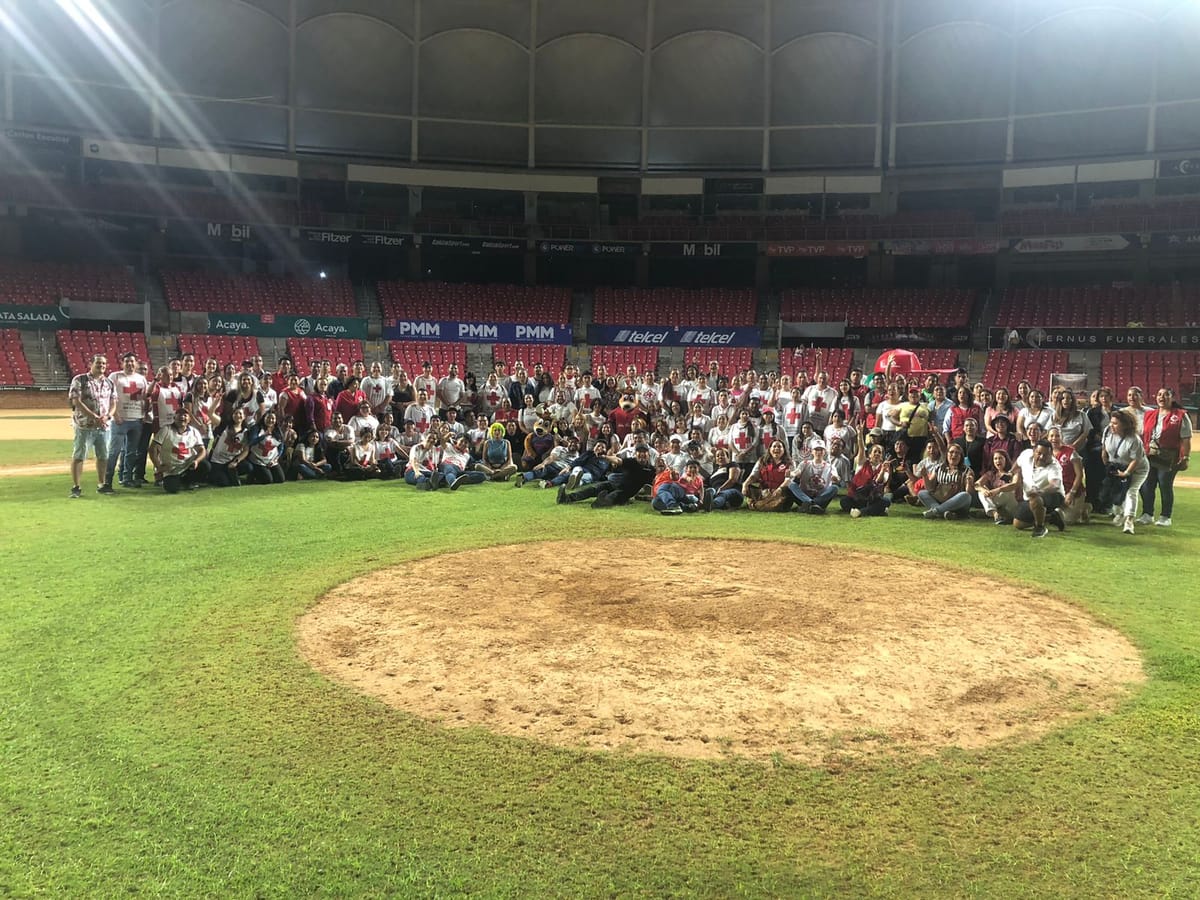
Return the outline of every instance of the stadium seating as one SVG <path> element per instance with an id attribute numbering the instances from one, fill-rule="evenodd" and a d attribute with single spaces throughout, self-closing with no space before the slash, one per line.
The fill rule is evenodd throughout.
<path id="1" fill-rule="evenodd" d="M 384 320 L 406 319 L 428 321 L 504 322 L 566 324 L 570 316 L 571 293 L 568 288 L 501 284 L 480 285 L 437 282 L 407 282 L 385 281 L 376 285 Z"/>
<path id="2" fill-rule="evenodd" d="M 129 351 L 135 352 L 141 361 L 151 359 L 144 335 L 140 333 L 104 332 L 69 330 L 61 330 L 56 333 L 59 345 L 72 376 L 90 370 L 92 356 L 103 353 L 108 359 L 108 372 L 117 371 L 121 365 L 120 359 L 122 354 Z"/>
<path id="3" fill-rule="evenodd" d="M 259 355 L 258 338 L 243 336 L 189 334 L 180 334 L 178 338 L 179 353 L 191 353 L 195 355 L 198 368 L 202 369 L 205 361 L 209 358 L 215 358 L 221 367 L 230 362 L 239 368 L 243 360 Z"/>
<path id="4" fill-rule="evenodd" d="M 752 326 L 756 323 L 757 307 L 755 292 L 750 289 L 711 288 L 698 290 L 671 288 L 644 289 L 601 287 L 595 290 L 593 321 L 598 324 L 613 325 L 701 327 L 727 327 Z"/>
<path id="5" fill-rule="evenodd" d="M 642 347 L 599 345 L 592 347 L 592 369 L 594 373 L 599 366 L 604 366 L 608 374 L 615 375 L 624 372 L 629 365 L 635 366 L 638 372 L 657 372 L 659 359 L 658 349 L 653 347 Z"/>
<path id="6" fill-rule="evenodd" d="M 393 361 L 400 363 L 411 379 L 422 372 L 422 366 L 425 361 L 431 361 L 434 376 L 440 378 L 446 375 L 450 364 L 457 364 L 461 378 L 466 373 L 466 344 L 453 342 L 409 341 L 391 341 L 389 345 L 389 352 Z"/>
<path id="7" fill-rule="evenodd" d="M 15 386 L 32 386 L 34 382 L 24 350 L 20 333 L 17 329 L 0 329 L 0 385 Z"/>
<path id="8" fill-rule="evenodd" d="M 795 348 L 791 350 L 780 350 L 780 372 L 794 378 L 797 373 L 805 372 L 810 380 L 814 379 L 818 366 L 818 353 L 820 353 L 820 367 L 829 373 L 831 382 L 835 387 L 837 382 L 846 377 L 853 365 L 856 350 L 849 348 Z"/>
<path id="9" fill-rule="evenodd" d="M 752 367 L 753 348 L 692 347 L 687 348 L 685 355 L 685 365 L 695 365 L 703 372 L 708 373 L 710 362 L 717 361 L 721 375 L 729 377 Z"/>
<path id="10" fill-rule="evenodd" d="M 0 259 L 0 303 L 19 305 L 56 305 L 63 299 L 129 303 L 136 302 L 136 290 L 131 272 L 120 266 L 40 262 Z"/>
<path id="11" fill-rule="evenodd" d="M 335 278 L 321 279 L 256 274 L 240 275 L 197 270 L 163 271 L 162 276 L 168 305 L 176 310 L 256 314 L 319 315 L 338 317 L 353 317 L 357 314 L 352 286 L 348 280 Z"/>
<path id="12" fill-rule="evenodd" d="M 1051 374 L 1069 372 L 1069 353 L 1065 351 L 1017 350 L 1003 350 L 989 352 L 981 382 L 991 389 L 1006 387 L 1016 397 L 1016 388 L 1020 381 L 1025 380 L 1044 393 L 1049 391 Z"/>
<path id="13" fill-rule="evenodd" d="M 287 338 L 286 348 L 293 361 L 294 369 L 303 376 L 308 374 L 313 360 L 329 360 L 334 370 L 339 364 L 352 365 L 355 361 L 364 360 L 363 347 L 362 342 L 353 339 L 317 338 Z"/>
<path id="14" fill-rule="evenodd" d="M 566 357 L 566 347 L 561 345 L 511 344 L 494 344 L 492 351 L 493 361 L 506 363 L 510 372 L 514 361 L 522 361 L 528 371 L 532 372 L 534 364 L 541 363 L 546 370 L 557 376 L 564 368 Z"/>
<path id="15" fill-rule="evenodd" d="M 958 349 L 950 348 L 930 348 L 926 349 L 916 349 L 915 351 L 923 366 L 928 370 L 945 370 L 957 368 L 959 364 L 958 359 L 959 353 Z"/>
<path id="16" fill-rule="evenodd" d="M 1194 392 L 1196 376 L 1200 374 L 1200 351 L 1104 351 L 1101 358 L 1101 384 L 1112 389 L 1118 402 L 1123 402 L 1130 386 L 1142 387 L 1147 405 L 1154 405 L 1154 394 L 1161 387 L 1166 386 L 1175 391 L 1177 400 Z"/>
<path id="17" fill-rule="evenodd" d="M 828 290 L 804 289 L 785 291 L 780 297 L 780 319 L 786 322 L 845 322 L 849 325 L 862 328 L 963 328 L 967 326 L 975 298 L 975 291 L 960 289 L 905 289 L 861 288 Z"/>
<path id="18" fill-rule="evenodd" d="M 1200 297 L 1197 285 L 1156 284 L 1152 285 L 1101 285 L 1066 287 L 1034 286 L 1011 288 L 1005 292 L 1000 304 L 996 324 L 1001 327 L 1096 327 L 1123 328 L 1134 322 L 1149 327 L 1180 327 L 1195 319 L 1200 319 L 1200 312 L 1194 304 Z"/>

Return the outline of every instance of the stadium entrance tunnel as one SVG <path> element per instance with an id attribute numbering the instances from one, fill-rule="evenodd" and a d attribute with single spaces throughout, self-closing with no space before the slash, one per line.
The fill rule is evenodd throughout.
<path id="1" fill-rule="evenodd" d="M 833 752 L 935 751 L 944 747 L 978 748 L 998 741 L 1031 739 L 1082 716 L 1111 709 L 1145 676 L 1137 651 L 1123 636 L 1067 603 L 1021 586 L 913 560 L 821 547 L 741 541 L 628 539 L 527 544 L 451 553 L 383 570 L 342 585 L 320 600 L 299 622 L 300 650 L 319 671 L 396 707 L 449 727 L 474 726 L 562 746 L 711 758 L 730 755 L 818 762 Z"/>

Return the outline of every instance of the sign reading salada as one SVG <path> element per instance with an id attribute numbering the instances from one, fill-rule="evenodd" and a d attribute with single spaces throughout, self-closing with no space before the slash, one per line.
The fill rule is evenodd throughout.
<path id="1" fill-rule="evenodd" d="M 62 307 L 52 306 L 32 306 L 0 305 L 0 327 L 9 328 L 41 329 L 55 327 L 70 328 L 70 316 Z"/>
<path id="2" fill-rule="evenodd" d="M 520 343 L 570 345 L 573 339 L 571 326 L 545 323 L 491 323 L 398 319 L 389 321 L 383 332 L 386 340 L 410 340 L 451 341 L 473 343 Z"/>
<path id="3" fill-rule="evenodd" d="M 700 327 L 644 326 L 623 326 L 589 325 L 587 335 L 589 344 L 644 346 L 705 346 L 758 347 L 761 343 L 761 330 L 753 327 L 735 328 Z"/>

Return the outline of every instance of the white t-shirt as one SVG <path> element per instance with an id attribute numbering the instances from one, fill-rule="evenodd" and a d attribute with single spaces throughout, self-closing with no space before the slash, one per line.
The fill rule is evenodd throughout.
<path id="1" fill-rule="evenodd" d="M 827 425 L 837 399 L 837 391 L 832 387 L 821 388 L 814 383 L 806 389 L 802 396 L 808 410 L 809 417 L 818 433 Z"/>
<path id="2" fill-rule="evenodd" d="M 127 375 L 123 370 L 109 374 L 109 379 L 113 385 L 117 403 L 117 412 L 123 421 L 140 421 L 143 415 L 143 401 L 149 386 L 145 377 L 137 372 Z"/>
<path id="3" fill-rule="evenodd" d="M 414 402 L 407 407 L 404 418 L 406 422 L 413 422 L 419 434 L 423 434 L 429 429 L 430 423 L 436 414 L 433 406 L 428 404 L 422 406 Z"/>
<path id="4" fill-rule="evenodd" d="M 181 433 L 175 431 L 174 427 L 168 426 L 159 430 L 153 441 L 160 446 L 159 460 L 165 475 L 178 475 L 186 471 L 190 464 L 196 449 L 203 446 L 203 440 L 196 429 L 189 427 Z"/>
<path id="5" fill-rule="evenodd" d="M 1044 466 L 1035 466 L 1033 459 L 1033 449 L 1030 448 L 1019 454 L 1014 465 L 1020 470 L 1023 486 L 1042 494 L 1058 492 L 1062 493 L 1062 470 L 1060 464 L 1052 457 L 1049 463 Z M 1026 490 L 1027 496 L 1030 491 Z"/>
<path id="6" fill-rule="evenodd" d="M 368 376 L 360 381 L 360 387 L 373 410 L 377 410 L 389 400 L 391 394 L 386 378 Z"/>

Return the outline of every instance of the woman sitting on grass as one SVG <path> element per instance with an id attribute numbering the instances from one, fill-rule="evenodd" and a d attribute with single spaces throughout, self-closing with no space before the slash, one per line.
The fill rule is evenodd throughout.
<path id="1" fill-rule="evenodd" d="M 885 488 L 891 476 L 891 465 L 886 461 L 883 445 L 873 442 L 869 447 L 861 442 L 855 459 L 858 467 L 847 488 L 847 495 L 840 499 L 841 509 L 855 518 L 866 516 L 886 516 L 892 499 L 885 495 Z"/>
<path id="2" fill-rule="evenodd" d="M 947 448 L 945 461 L 931 467 L 924 477 L 924 486 L 917 498 L 926 509 L 923 515 L 926 519 L 943 518 L 949 520 L 965 518 L 971 507 L 974 484 L 974 477 L 969 467 L 965 466 L 962 448 L 956 444 L 952 444 Z"/>

